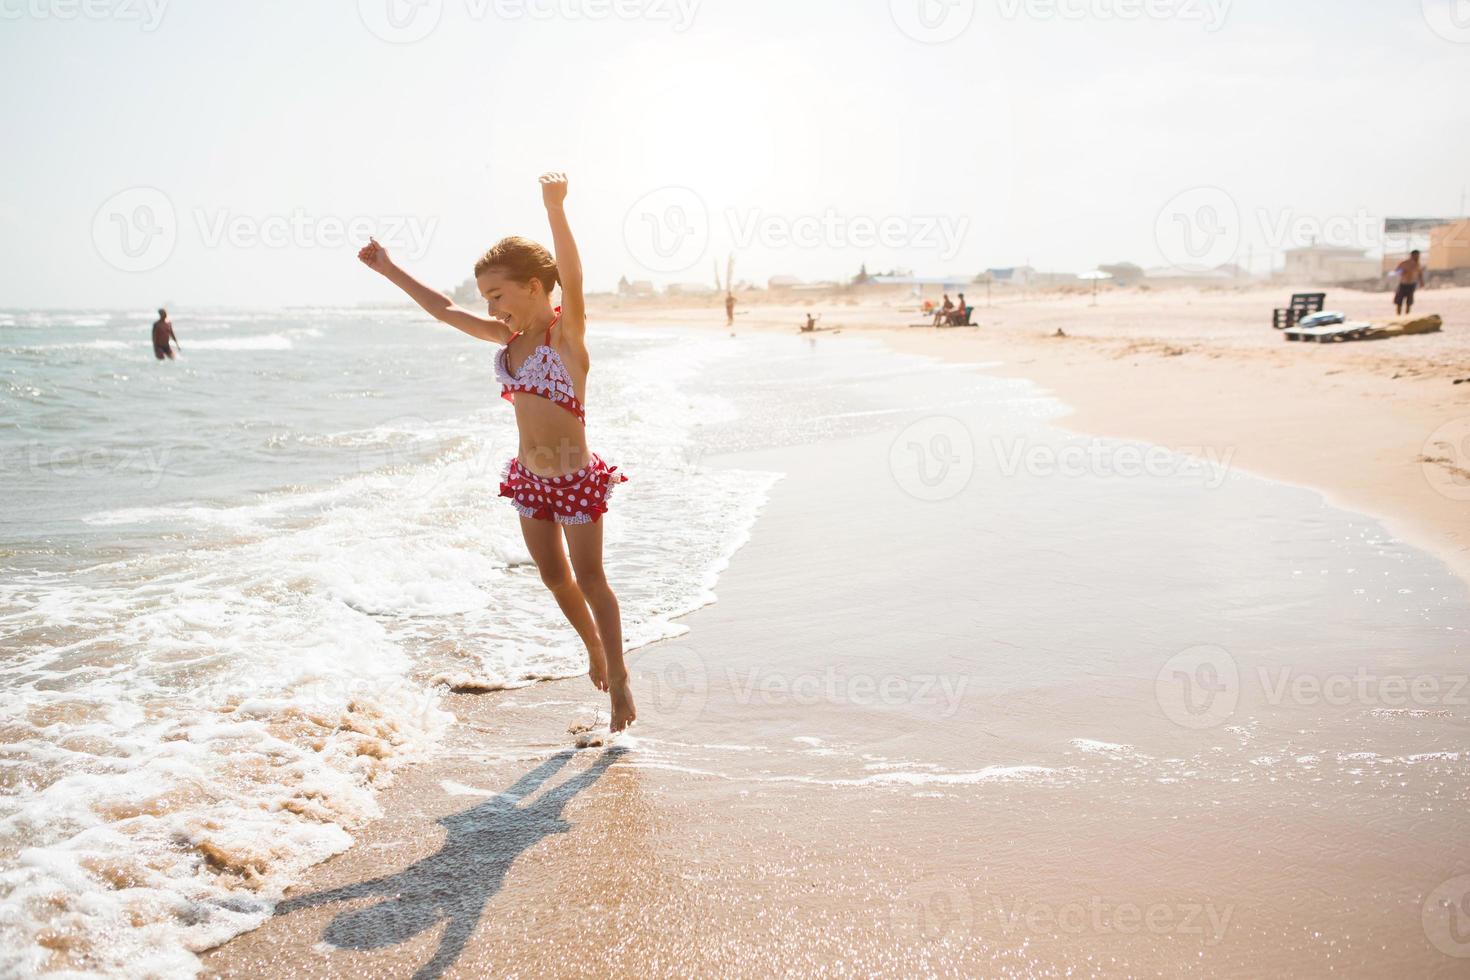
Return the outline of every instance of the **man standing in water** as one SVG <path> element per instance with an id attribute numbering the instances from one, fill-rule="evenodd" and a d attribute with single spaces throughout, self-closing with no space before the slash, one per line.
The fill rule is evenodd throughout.
<path id="1" fill-rule="evenodd" d="M 1420 258 L 1420 250 L 1411 251 L 1409 258 L 1398 264 L 1395 271 L 1398 276 L 1398 284 L 1394 300 L 1397 314 L 1401 315 L 1411 313 L 1416 289 L 1424 283 L 1424 270 Z"/>
<path id="2" fill-rule="evenodd" d="M 152 326 L 152 338 L 155 355 L 158 360 L 175 358 L 173 347 L 179 346 L 172 324 L 168 317 L 166 309 L 160 308 L 158 312 L 159 318 Z"/>

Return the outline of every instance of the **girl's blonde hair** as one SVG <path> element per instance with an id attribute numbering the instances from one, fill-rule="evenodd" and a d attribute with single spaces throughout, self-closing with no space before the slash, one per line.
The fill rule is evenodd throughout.
<path id="1" fill-rule="evenodd" d="M 477 277 L 488 268 L 499 268 L 509 279 L 527 283 L 534 279 L 540 281 L 548 295 L 560 281 L 554 258 L 548 250 L 540 244 L 518 236 L 503 238 L 486 252 L 475 265 L 473 274 Z"/>

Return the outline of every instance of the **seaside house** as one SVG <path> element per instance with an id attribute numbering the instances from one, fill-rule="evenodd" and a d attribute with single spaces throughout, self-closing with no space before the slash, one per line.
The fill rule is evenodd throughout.
<path id="1" fill-rule="evenodd" d="M 1313 244 L 1285 251 L 1285 263 L 1280 278 L 1291 283 L 1333 283 L 1358 281 L 1377 278 L 1382 274 L 1379 261 L 1367 255 L 1365 249 L 1352 247 Z"/>

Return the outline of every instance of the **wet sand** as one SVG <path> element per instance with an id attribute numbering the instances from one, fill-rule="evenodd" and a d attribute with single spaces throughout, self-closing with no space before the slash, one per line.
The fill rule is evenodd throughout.
<path id="1" fill-rule="evenodd" d="M 785 471 L 750 540 L 719 579 L 718 602 L 685 618 L 691 633 L 632 655 L 642 717 L 633 737 L 580 749 L 566 730 L 602 700 L 584 679 L 447 701 L 459 719 L 445 760 L 405 771 L 380 800 L 387 817 L 362 830 L 354 848 L 312 870 L 266 925 L 203 956 L 209 976 L 770 975 L 775 973 L 913 975 L 1460 976 L 1470 949 L 1455 943 L 1434 896 L 1460 898 L 1455 876 L 1470 872 L 1465 708 L 1453 694 L 1408 710 L 1380 690 L 1339 703 L 1296 693 L 1282 702 L 1259 671 L 1286 665 L 1319 680 L 1358 672 L 1452 682 L 1461 675 L 1469 595 L 1443 568 L 1304 492 L 1248 480 L 1212 502 L 1211 520 L 1141 536 L 1145 513 L 1070 542 L 1058 538 L 1074 488 L 1047 481 L 1005 485 L 1009 496 L 916 501 L 886 433 L 721 458 L 718 464 Z M 1198 645 L 1229 651 L 1221 663 L 1239 671 L 1227 714 L 1196 728 L 1161 683 L 1171 665 L 1196 668 Z M 1311 571 L 1347 548 L 1373 581 L 1310 575 L 1257 583 L 1277 542 L 1245 543 L 1238 529 L 1276 520 L 1283 510 L 1307 514 L 1289 557 Z M 1376 613 L 1403 582 L 1423 595 L 1393 615 Z M 1118 560 L 1142 539 L 1155 559 L 1143 569 Z M 971 406 L 952 414 L 984 433 L 985 412 Z"/>

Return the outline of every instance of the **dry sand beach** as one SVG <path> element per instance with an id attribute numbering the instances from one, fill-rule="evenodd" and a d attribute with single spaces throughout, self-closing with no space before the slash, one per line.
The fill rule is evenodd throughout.
<path id="1" fill-rule="evenodd" d="M 600 700 L 583 678 L 445 701 L 457 718 L 444 759 L 404 770 L 350 850 L 312 869 L 263 926 L 202 955 L 208 976 L 845 975 L 1463 976 L 1470 947 L 1454 929 L 1453 908 L 1470 890 L 1465 739 L 1466 503 L 1435 492 L 1418 459 L 1436 428 L 1470 411 L 1465 323 L 1470 293 L 1447 291 L 1423 297 L 1448 322 L 1445 334 L 1319 349 L 1285 344 L 1261 323 L 1266 294 L 1108 295 L 1096 309 L 1077 296 L 978 310 L 979 331 L 889 329 L 906 318 L 883 306 L 828 312 L 829 333 L 795 337 L 796 308 L 753 308 L 733 336 L 780 330 L 794 360 L 870 348 L 889 416 L 871 431 L 723 454 L 710 465 L 784 473 L 746 544 L 718 579 L 718 601 L 684 618 L 688 634 L 632 654 L 641 721 L 617 742 L 566 732 Z M 1056 427 L 1229 452 L 1227 466 L 1131 479 L 1092 471 L 1075 478 L 1003 460 L 1010 445 L 1062 453 L 1099 444 Z M 636 320 L 687 324 L 714 312 L 648 310 Z M 1077 410 L 1059 420 L 1042 390 L 1034 380 Z M 953 450 L 958 477 L 923 456 Z M 1106 441 L 1114 463 L 1138 443 Z"/>

